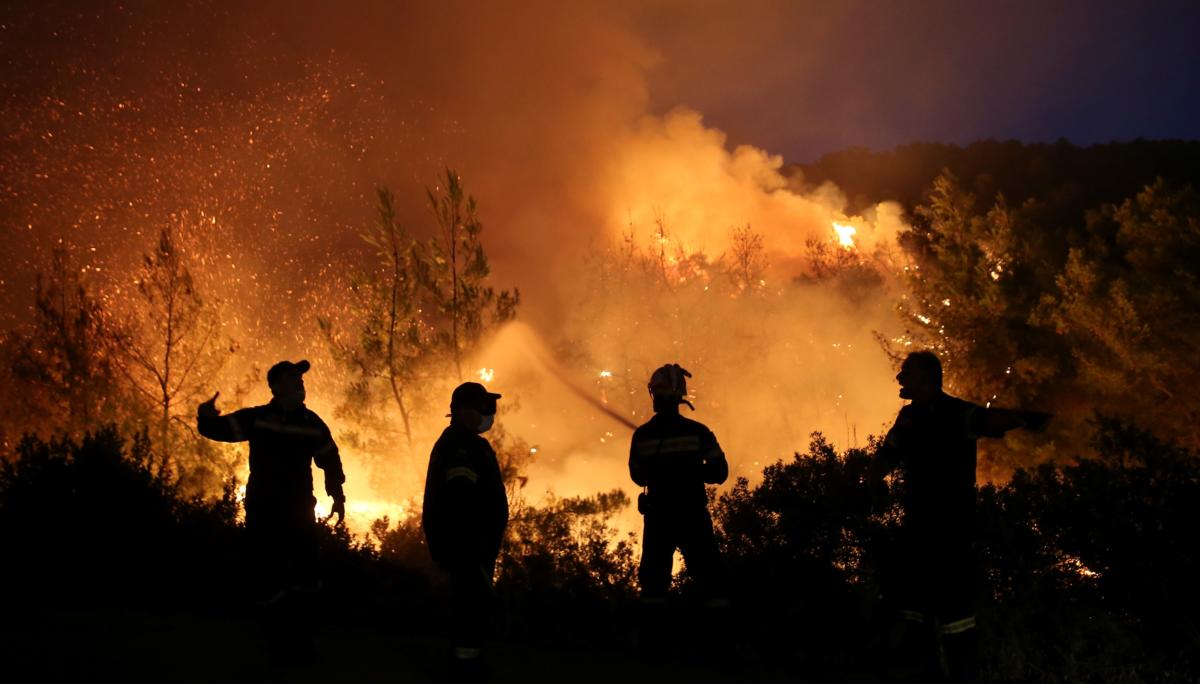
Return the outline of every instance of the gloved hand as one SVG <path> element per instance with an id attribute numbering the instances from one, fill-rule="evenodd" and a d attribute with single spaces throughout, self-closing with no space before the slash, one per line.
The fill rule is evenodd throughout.
<path id="1" fill-rule="evenodd" d="M 335 499 L 329 515 L 324 521 L 327 521 L 336 515 L 338 520 L 334 523 L 336 527 L 344 524 L 345 510 L 345 501 L 344 497 Z"/>
<path id="2" fill-rule="evenodd" d="M 208 400 L 198 405 L 197 412 L 198 418 L 202 419 L 220 417 L 220 412 L 215 406 L 215 402 L 219 395 L 219 390 Z"/>

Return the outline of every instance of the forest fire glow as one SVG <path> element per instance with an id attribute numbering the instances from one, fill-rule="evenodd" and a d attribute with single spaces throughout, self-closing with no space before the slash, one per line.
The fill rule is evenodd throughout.
<path id="1" fill-rule="evenodd" d="M 449 393 L 462 380 L 505 383 L 500 451 L 539 456 L 528 468 L 528 495 L 583 496 L 616 489 L 635 493 L 626 468 L 629 428 L 651 416 L 644 384 L 653 368 L 676 361 L 696 372 L 697 415 L 720 435 L 736 474 L 756 478 L 762 461 L 791 453 L 819 429 L 848 444 L 878 428 L 896 409 L 890 367 L 870 342 L 895 319 L 884 297 L 849 306 L 832 287 L 793 287 L 809 242 L 828 243 L 831 219 L 842 255 L 867 251 L 899 230 L 898 211 L 854 215 L 835 187 L 820 192 L 791 183 L 780 157 L 750 146 L 735 146 L 691 109 L 651 115 L 636 102 L 614 119 L 607 103 L 626 100 L 626 88 L 568 103 L 587 125 L 500 132 L 539 141 L 529 178 L 558 178 L 553 191 L 526 178 L 486 139 L 443 136 L 441 121 L 450 108 L 411 110 L 402 98 L 335 59 L 308 61 L 294 72 L 273 70 L 271 60 L 251 60 L 244 85 L 230 91 L 217 82 L 135 93 L 97 73 L 59 99 L 33 97 L 19 103 L 41 134 L 14 143 L 7 165 L 13 190 L 2 201 L 14 225 L 27 225 L 11 246 L 24 259 L 3 290 L 9 311 L 30 309 L 17 293 L 31 293 L 56 250 L 113 319 L 151 322 L 140 297 L 144 266 L 162 229 L 169 229 L 208 336 L 194 341 L 196 370 L 171 388 L 168 410 L 145 414 L 181 427 L 194 420 L 195 404 L 221 389 L 221 412 L 270 401 L 262 371 L 281 358 L 310 358 L 309 403 L 335 433 L 346 469 L 347 520 L 355 532 L 366 532 L 374 515 L 398 518 L 417 510 L 430 446 L 443 428 Z M 439 232 L 425 200 L 447 191 L 439 170 L 405 160 L 434 158 L 463 164 L 463 182 L 480 207 L 482 242 L 496 272 L 475 284 L 482 288 L 520 287 L 523 299 L 514 321 L 489 321 L 453 361 L 431 339 L 454 339 L 439 318 L 449 297 L 413 302 L 408 331 L 443 327 L 389 361 L 387 344 L 364 344 L 390 320 L 366 294 L 372 278 L 390 271 L 385 243 L 356 239 L 379 218 L 370 188 L 395 182 L 396 220 L 424 248 Z M 174 467 L 198 470 L 193 487 L 212 494 L 225 478 L 247 478 L 246 447 L 180 447 Z M 496 120 L 519 121 L 527 114 L 525 97 L 491 104 L 508 106 Z M 534 339 L 562 366 L 549 371 L 528 357 Z M 121 140 L 120 154 L 93 154 L 99 141 Z M 561 92 L 538 92 L 540 106 L 563 105 Z M 599 65 L 618 82 L 642 79 Z M 489 131 L 485 121 L 471 119 L 463 129 Z M 589 227 L 564 237 L 563 224 Z M 146 360 L 162 359 L 142 340 Z M 545 212 L 527 220 L 527 205 Z M 417 369 L 398 379 L 396 368 Z M 632 511 L 622 527 L 636 527 Z"/>
<path id="2" fill-rule="evenodd" d="M 854 237 L 857 233 L 857 229 L 853 226 L 836 222 L 832 222 L 832 226 L 837 236 L 839 243 L 843 248 L 851 249 L 855 248 Z"/>
<path id="3" fill-rule="evenodd" d="M 396 522 L 406 520 L 413 512 L 408 504 L 382 500 L 348 498 L 346 504 L 346 525 L 356 532 L 362 532 L 368 530 L 375 521 L 386 518 L 390 522 Z M 321 499 L 317 504 L 315 511 L 317 518 L 323 520 L 329 520 L 331 513 L 331 502 L 327 499 Z"/>

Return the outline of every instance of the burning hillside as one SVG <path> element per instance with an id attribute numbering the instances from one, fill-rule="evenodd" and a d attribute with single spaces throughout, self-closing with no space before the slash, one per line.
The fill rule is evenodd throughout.
<path id="1" fill-rule="evenodd" d="M 17 123 L 3 145 L 5 193 L 0 209 L 14 226 L 2 299 L 11 326 L 26 325 L 37 274 L 48 274 L 53 252 L 71 273 L 60 289 L 84 286 L 116 339 L 105 361 L 132 414 L 144 413 L 184 445 L 194 403 L 221 388 L 224 408 L 266 400 L 260 372 L 279 358 L 313 359 L 311 403 L 340 434 L 350 473 L 351 512 L 360 521 L 413 504 L 450 387 L 476 368 L 511 399 L 501 422 L 514 447 L 529 454 L 530 491 L 574 493 L 624 485 L 625 427 L 583 399 L 590 399 L 634 423 L 646 417 L 645 375 L 664 361 L 680 361 L 696 371 L 698 408 L 726 439 L 738 473 L 750 475 L 821 429 L 852 445 L 878 430 L 896 406 L 889 368 L 872 335 L 895 324 L 887 296 L 851 302 L 818 282 L 793 282 L 808 272 L 813 245 L 835 245 L 866 260 L 883 259 L 900 224 L 898 209 L 883 204 L 866 216 L 846 217 L 836 187 L 801 192 L 780 175 L 782 159 L 746 145 L 730 149 L 723 135 L 686 108 L 654 116 L 643 111 L 639 48 L 617 23 L 580 23 L 548 5 L 547 14 L 566 31 L 558 38 L 539 32 L 523 51 L 505 51 L 507 63 L 489 66 L 487 17 L 428 11 L 420 22 L 460 22 L 474 47 L 440 68 L 483 85 L 496 68 L 520 69 L 566 61 L 520 97 L 484 87 L 489 120 L 470 113 L 472 88 L 443 89 L 438 80 L 385 69 L 402 56 L 295 50 L 237 20 L 220 25 L 237 49 L 220 55 L 178 48 L 203 33 L 206 23 L 142 8 L 62 18 L 61 36 L 111 54 L 120 72 L 92 69 L 88 49 L 18 42 L 14 58 L 52 64 L 30 80 L 9 82 L 5 119 Z M 439 223 L 423 208 L 423 187 L 442 194 L 436 175 L 443 158 L 460 166 L 486 228 L 480 240 L 496 272 L 487 281 L 521 289 L 520 325 L 488 328 L 444 357 L 417 348 L 404 375 L 408 404 L 372 394 L 378 376 L 344 357 L 379 316 L 363 288 L 389 278 L 387 252 L 359 238 L 374 222 L 372 188 L 386 183 L 395 189 L 394 222 L 417 244 L 437 243 Z M 176 373 L 166 378 L 153 352 L 175 335 L 155 317 L 165 300 L 147 295 L 147 255 L 168 260 L 196 318 L 176 321 L 200 337 L 161 357 Z M 444 322 L 418 304 L 406 318 L 431 345 Z M 244 459 L 180 445 L 182 452 L 244 475 Z M 599 59 L 572 44 L 619 46 L 632 60 Z M 603 85 L 598 92 L 575 92 L 565 85 L 578 73 L 592 73 Z M 117 50 L 86 30 L 97 20 L 130 48 Z M 48 407 L 38 430 L 53 429 L 58 414 Z M 32 13 L 12 20 L 25 27 L 42 21 Z M 497 128 L 499 121 L 522 121 L 520 130 Z M 159 248 L 160 234 L 171 237 L 168 253 Z"/>

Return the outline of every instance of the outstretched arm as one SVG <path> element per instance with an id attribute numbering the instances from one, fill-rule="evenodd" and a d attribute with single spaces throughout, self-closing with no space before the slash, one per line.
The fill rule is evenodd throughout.
<path id="1" fill-rule="evenodd" d="M 200 434 L 210 439 L 225 442 L 241 442 L 249 439 L 249 429 L 252 423 L 252 419 L 249 414 L 249 409 L 244 409 L 223 416 L 215 406 L 215 402 L 219 395 L 218 391 L 208 400 L 200 404 L 197 409 L 197 429 Z"/>
<path id="2" fill-rule="evenodd" d="M 1000 437 L 1010 430 L 1021 428 L 1039 432 L 1044 429 L 1048 421 L 1052 417 L 1050 413 L 999 408 L 983 408 L 977 410 L 972 417 L 972 430 L 977 436 L 992 437 Z"/>

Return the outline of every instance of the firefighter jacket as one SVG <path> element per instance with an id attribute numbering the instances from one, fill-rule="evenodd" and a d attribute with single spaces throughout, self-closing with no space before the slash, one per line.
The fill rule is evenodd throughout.
<path id="1" fill-rule="evenodd" d="M 714 435 L 705 425 L 675 413 L 659 413 L 635 430 L 631 443 L 629 465 L 630 474 L 634 482 L 640 486 L 647 487 L 654 509 L 704 508 L 707 504 L 705 484 L 721 484 L 728 478 L 728 462 Z"/>
<path id="2" fill-rule="evenodd" d="M 426 478 L 423 507 L 423 526 L 428 547 L 435 562 L 446 569 L 469 565 L 490 566 L 498 556 L 508 520 L 508 500 L 496 454 L 486 439 L 474 431 L 459 425 L 451 424 L 443 432 L 433 447 Z"/>
<path id="3" fill-rule="evenodd" d="M 1004 432 L 994 433 L 987 430 L 989 409 L 942 393 L 932 400 L 921 405 L 911 404 L 902 408 L 893 427 L 889 430 L 882 447 L 903 472 L 903 485 L 900 496 L 905 512 L 907 527 L 933 531 L 973 533 L 976 492 L 976 442 L 979 437 L 1000 437 Z"/>
<path id="4" fill-rule="evenodd" d="M 338 449 L 328 428 L 317 414 L 303 406 L 291 411 L 284 411 L 273 402 L 262 406 L 246 408 L 224 415 L 198 417 L 198 431 L 204 436 L 218 441 L 231 442 L 249 441 L 249 476 L 246 488 L 245 505 L 248 516 L 261 512 L 312 508 L 314 504 L 311 464 L 315 462 L 324 472 L 326 493 L 335 499 L 344 499 L 342 488 L 345 479 Z"/>

